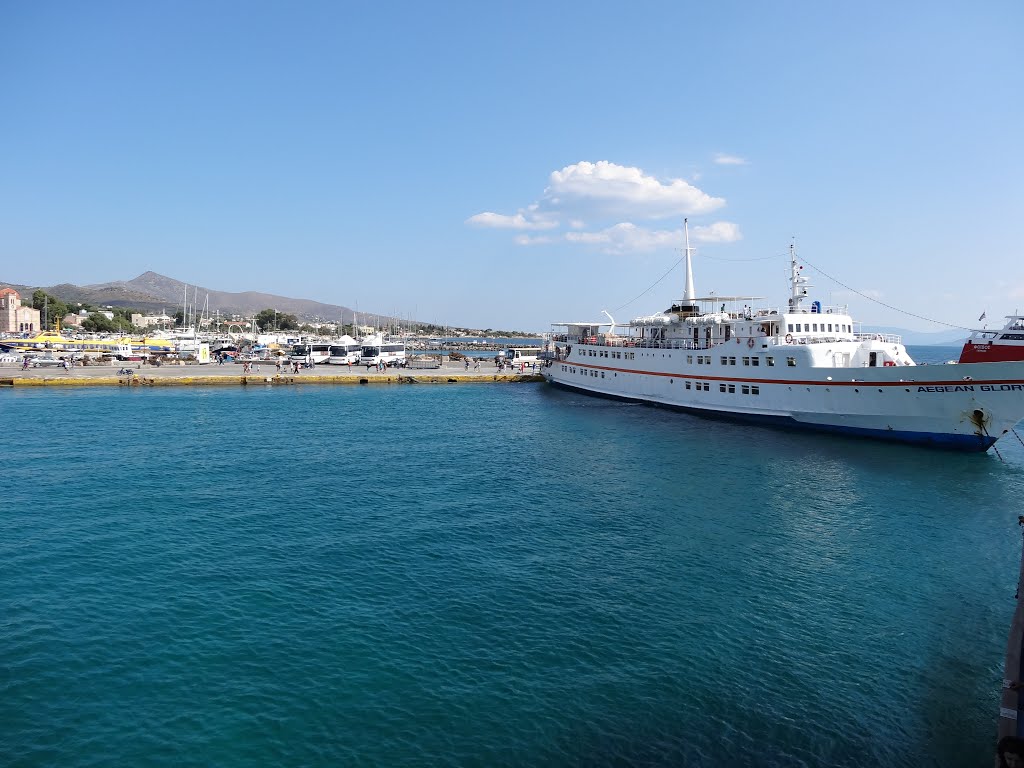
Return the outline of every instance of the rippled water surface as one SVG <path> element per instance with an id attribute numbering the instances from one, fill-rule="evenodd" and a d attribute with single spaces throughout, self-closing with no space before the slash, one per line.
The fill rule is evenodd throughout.
<path id="1" fill-rule="evenodd" d="M 1012 435 L 995 453 L 969 456 L 702 420 L 684 414 L 587 398 L 537 384 L 0 392 L 4 437 L 0 551 L 0 765 L 603 766 L 607 765 L 956 766 L 991 764 L 1002 662 L 1017 576 L 1024 448 Z"/>

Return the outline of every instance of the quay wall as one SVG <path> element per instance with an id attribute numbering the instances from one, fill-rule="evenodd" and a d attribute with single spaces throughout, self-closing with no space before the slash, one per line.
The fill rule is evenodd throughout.
<path id="1" fill-rule="evenodd" d="M 301 374 L 297 375 L 170 375 L 150 376 L 144 375 L 122 376 L 101 375 L 93 376 L 70 375 L 24 376 L 0 376 L 0 388 L 111 386 L 143 387 L 148 386 L 218 386 L 301 385 L 306 384 L 333 385 L 487 383 L 528 383 L 543 382 L 543 377 L 538 374 L 460 374 L 430 373 L 408 374 L 340 375 Z"/>

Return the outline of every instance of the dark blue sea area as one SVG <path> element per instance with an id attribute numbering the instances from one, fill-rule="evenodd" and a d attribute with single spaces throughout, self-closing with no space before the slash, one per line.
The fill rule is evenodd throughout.
<path id="1" fill-rule="evenodd" d="M 0 390 L 0 422 L 4 427 L 0 553 L 0 766 L 975 766 L 992 764 L 1004 650 L 1014 602 L 1021 541 L 1016 521 L 1024 491 L 1024 448 L 1012 434 L 987 454 L 962 455 L 856 439 L 747 426 L 577 395 L 538 384 L 39 390 Z"/>

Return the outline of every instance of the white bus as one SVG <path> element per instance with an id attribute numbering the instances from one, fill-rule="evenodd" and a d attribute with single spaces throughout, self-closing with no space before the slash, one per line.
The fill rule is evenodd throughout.
<path id="1" fill-rule="evenodd" d="M 541 362 L 539 357 L 543 351 L 542 347 L 521 347 L 502 350 L 497 355 L 499 361 L 503 361 L 514 366 L 518 366 L 522 364 L 529 366 Z"/>
<path id="2" fill-rule="evenodd" d="M 334 341 L 329 348 L 329 363 L 336 365 L 356 364 L 360 362 L 362 348 L 360 343 L 348 336 L 345 336 L 340 339 Z"/>
<path id="3" fill-rule="evenodd" d="M 289 356 L 289 360 L 296 362 L 311 362 L 315 364 L 320 364 L 328 362 L 330 355 L 330 345 L 327 343 L 300 343 L 292 346 Z"/>
<path id="4" fill-rule="evenodd" d="M 406 351 L 404 342 L 390 340 L 385 340 L 379 335 L 365 339 L 362 343 L 360 364 L 377 366 L 382 363 L 388 366 L 404 366 L 406 359 Z"/>

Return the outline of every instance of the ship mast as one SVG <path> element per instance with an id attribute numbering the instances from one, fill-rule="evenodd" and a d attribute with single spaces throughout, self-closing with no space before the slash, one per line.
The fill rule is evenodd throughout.
<path id="1" fill-rule="evenodd" d="M 789 311 L 792 312 L 800 311 L 800 305 L 803 300 L 808 294 L 808 287 L 814 287 L 810 285 L 809 280 L 802 272 L 803 267 L 797 264 L 795 245 L 791 243 L 790 247 L 791 273 L 790 277 L 791 287 L 791 296 L 789 299 Z"/>
<path id="2" fill-rule="evenodd" d="M 696 297 L 693 280 L 691 254 L 692 250 L 689 244 L 688 227 L 688 219 L 684 217 L 685 253 L 685 271 L 686 275 L 685 282 L 684 301 L 692 304 Z"/>

